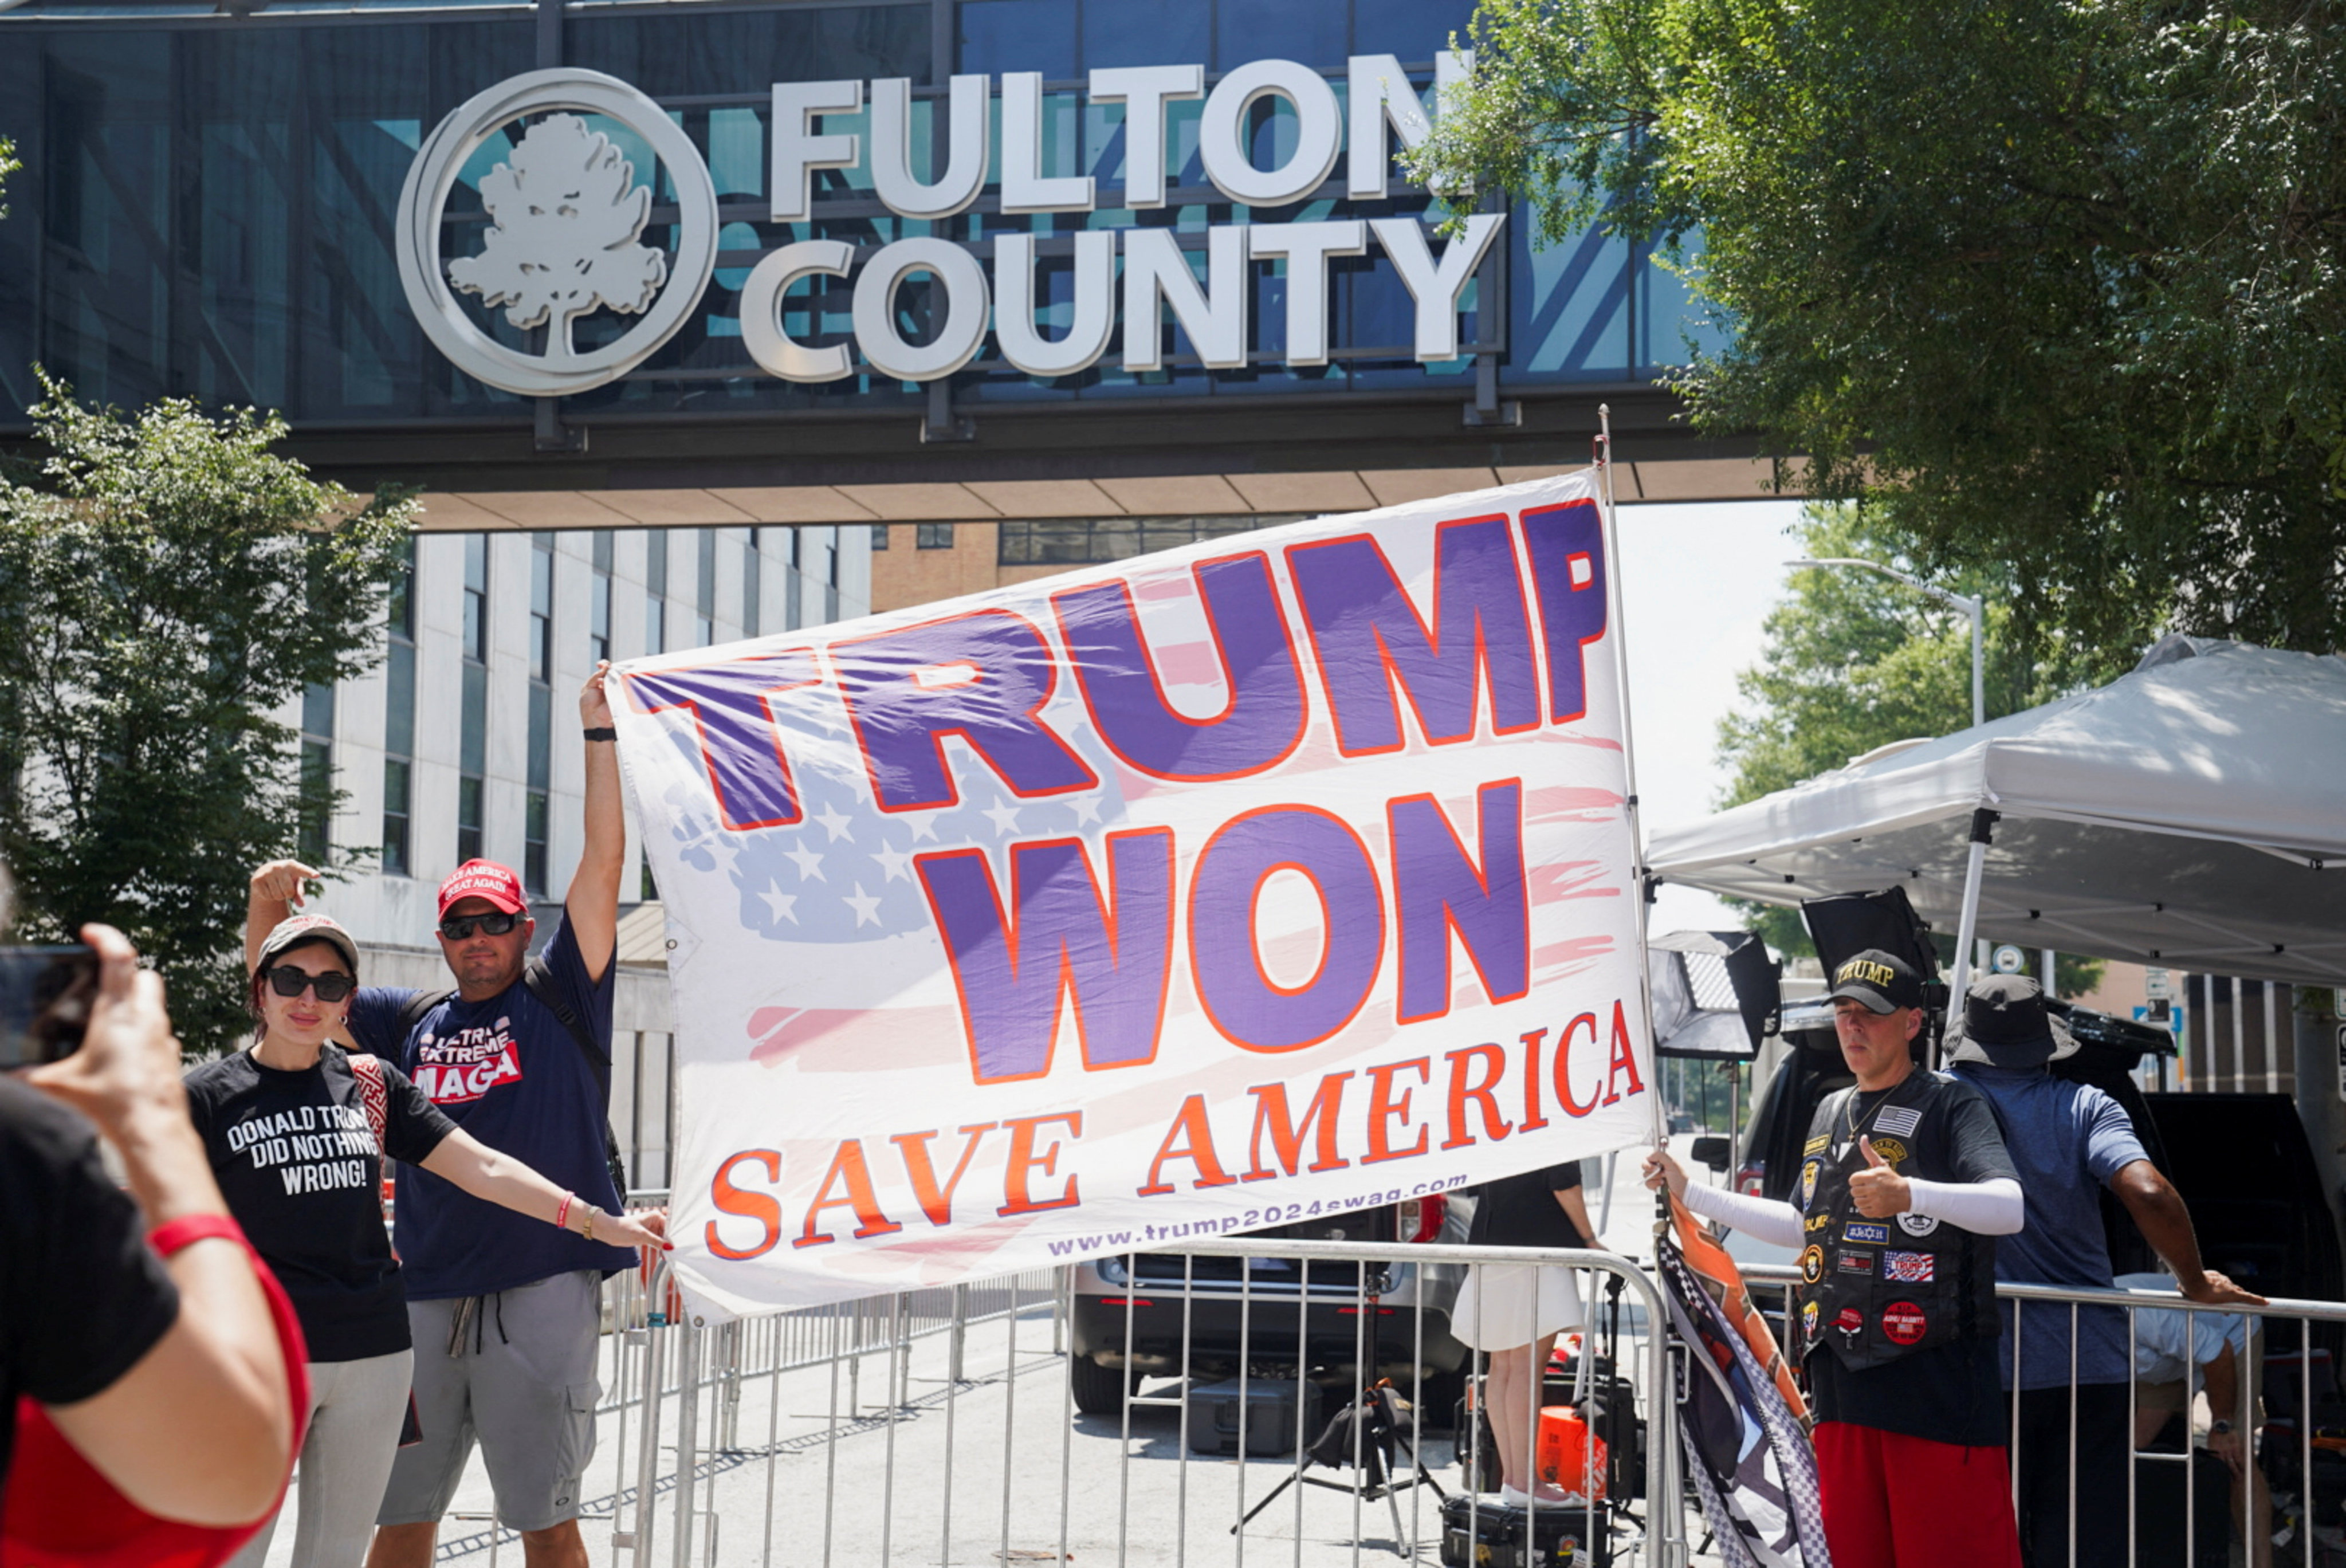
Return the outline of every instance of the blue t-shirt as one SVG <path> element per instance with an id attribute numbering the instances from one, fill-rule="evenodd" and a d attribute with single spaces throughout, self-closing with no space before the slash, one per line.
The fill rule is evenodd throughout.
<path id="1" fill-rule="evenodd" d="M 440 1111 L 475 1140 L 519 1159 L 552 1182 L 609 1212 L 620 1207 L 605 1153 L 607 1098 L 579 1044 L 557 1016 L 517 981 L 495 998 L 472 1004 L 454 995 L 426 1013 L 404 1038 L 399 1037 L 399 1014 L 419 993 L 399 988 L 361 988 L 349 1013 L 352 1033 L 362 1046 L 396 1063 Z M 607 1275 L 634 1265 L 634 1251 L 586 1241 L 575 1233 L 473 1196 L 418 1166 L 401 1166 L 393 1235 L 411 1300 L 489 1295 L 566 1272 L 592 1269 Z M 606 962 L 600 981 L 591 981 L 566 919 L 543 953 L 555 988 L 609 1059 L 615 964 Z"/>
<path id="2" fill-rule="evenodd" d="M 1984 1095 L 1998 1115 L 2025 1199 L 2025 1228 L 1996 1241 L 1999 1281 L 2092 1288 L 2110 1288 L 2113 1276 L 2098 1196 L 2108 1180 L 2125 1166 L 2148 1157 L 2123 1108 L 2098 1088 L 2053 1078 L 2044 1068 L 2012 1069 L 1964 1063 L 1953 1071 Z M 2070 1380 L 2069 1306 L 2035 1302 L 2023 1308 L 2019 1328 L 2024 1390 L 2064 1386 Z M 2076 1377 L 2080 1383 L 2123 1383 L 2130 1378 L 2125 1316 L 2120 1309 L 2079 1306 Z M 2012 1389 L 2013 1309 L 2004 1303 L 2003 1382 Z"/>

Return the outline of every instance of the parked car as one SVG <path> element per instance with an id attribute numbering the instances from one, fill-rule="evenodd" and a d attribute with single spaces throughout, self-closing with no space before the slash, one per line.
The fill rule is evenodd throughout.
<path id="1" fill-rule="evenodd" d="M 1464 1244 L 1474 1207 L 1471 1195 L 1455 1193 L 1308 1217 L 1242 1233 L 1269 1238 L 1392 1244 L 1392 1258 L 1367 1265 L 1209 1257 L 1148 1252 L 1107 1257 L 1076 1266 L 1073 1287 L 1071 1379 L 1074 1404 L 1087 1414 L 1115 1413 L 1145 1376 L 1186 1376 L 1195 1381 L 1233 1377 L 1244 1367 L 1251 1376 L 1294 1378 L 1299 1370 L 1353 1383 L 1387 1376 L 1406 1390 L 1422 1381 L 1422 1402 L 1429 1414 L 1451 1408 L 1469 1351 L 1449 1332 L 1450 1312 L 1464 1271 L 1459 1265 L 1413 1262 L 1407 1256 L 1412 1245 L 1438 1242 Z"/>

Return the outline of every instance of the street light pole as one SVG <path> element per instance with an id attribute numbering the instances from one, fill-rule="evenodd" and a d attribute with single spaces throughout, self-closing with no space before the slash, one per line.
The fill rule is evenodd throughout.
<path id="1" fill-rule="evenodd" d="M 1984 596 L 1966 596 L 1930 584 L 1895 568 L 1868 559 L 1850 557 L 1828 557 L 1785 562 L 1787 568 L 1849 567 L 1868 570 L 1892 579 L 1964 611 L 1970 619 L 1972 649 L 1972 698 L 1973 720 L 1974 728 L 1984 722 Z"/>

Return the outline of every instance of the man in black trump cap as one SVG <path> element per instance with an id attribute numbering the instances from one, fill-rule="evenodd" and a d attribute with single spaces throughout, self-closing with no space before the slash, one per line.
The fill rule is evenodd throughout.
<path id="1" fill-rule="evenodd" d="M 1802 1279 L 1796 1336 L 1819 1419 L 1814 1433 L 1827 1536 L 1835 1562 L 1880 1568 L 2014 1568 L 2019 1559 L 2003 1449 L 2005 1427 L 1994 1344 L 1996 1237 L 2019 1229 L 2024 1206 L 2014 1166 L 1986 1102 L 1964 1084 L 1920 1067 L 1915 1050 L 1923 1022 L 1923 980 L 1906 962 L 1872 949 L 1841 962 L 1832 974 L 1836 1032 L 1855 1086 L 1826 1097 L 1812 1118 L 1792 1205 L 1689 1184 L 1678 1162 L 1658 1150 L 1647 1163 L 1648 1183 L 1666 1180 L 1695 1213 L 1770 1241 L 1799 1247 Z"/>
<path id="2" fill-rule="evenodd" d="M 2006 1282 L 2107 1289 L 2113 1277 L 2097 1191 L 2106 1186 L 2118 1197 L 2192 1302 L 2262 1305 L 2262 1299 L 2203 1267 L 2191 1221 L 2179 1196 L 2152 1165 L 2125 1110 L 2100 1089 L 2052 1075 L 2048 1064 L 2075 1054 L 2078 1044 L 2047 1010 L 2038 983 L 2021 975 L 1984 975 L 1969 988 L 1958 1032 L 1951 1032 L 1949 1063 L 1954 1075 L 1984 1095 L 1995 1110 L 2025 1190 L 2026 1224 L 1996 1250 L 1996 1277 Z M 2017 1441 L 2013 1451 L 2024 1558 L 2034 1568 L 2099 1568 L 2126 1562 L 2131 1361 L 2125 1312 L 2114 1308 L 2077 1307 L 2072 1395 L 2071 1307 L 2055 1304 L 2020 1308 L 2016 1333 L 2006 1303 L 2001 1380 L 2016 1406 Z M 2016 1337 L 2020 1365 L 2015 1377 L 2011 1345 Z"/>

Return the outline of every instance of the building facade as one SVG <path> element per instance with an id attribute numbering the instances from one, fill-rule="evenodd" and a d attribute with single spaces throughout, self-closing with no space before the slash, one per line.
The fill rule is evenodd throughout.
<path id="1" fill-rule="evenodd" d="M 23 442 L 41 365 L 86 399 L 132 407 L 168 394 L 283 412 L 292 454 L 349 486 L 420 485 L 423 529 L 374 672 L 292 706 L 304 767 L 330 771 L 346 801 L 306 847 L 349 868 L 327 899 L 375 951 L 377 977 L 435 983 L 431 891 L 468 853 L 507 860 L 551 909 L 579 850 L 578 689 L 595 660 L 707 645 L 933 600 L 1275 522 L 1475 487 L 1586 462 L 1599 403 L 1610 404 L 1625 500 L 1759 496 L 1762 468 L 1749 447 L 1692 436 L 1658 376 L 1722 334 L 1690 311 L 1678 274 L 1651 246 L 1592 232 L 1545 245 L 1525 209 L 1413 184 L 1404 159 L 1438 114 L 1473 0 L 0 0 L 0 129 L 21 158 L 0 224 L 0 446 Z M 665 992 L 631 969 L 621 997 L 623 1132 L 665 1150 Z M 657 911 L 624 921 L 623 959 L 658 961 Z M 653 898 L 631 862 L 629 901 Z"/>

